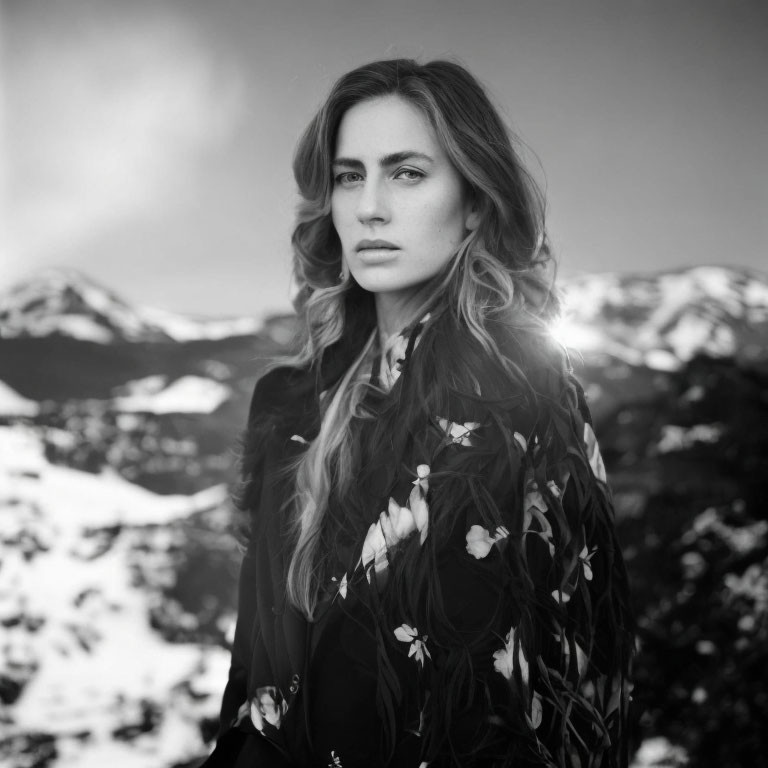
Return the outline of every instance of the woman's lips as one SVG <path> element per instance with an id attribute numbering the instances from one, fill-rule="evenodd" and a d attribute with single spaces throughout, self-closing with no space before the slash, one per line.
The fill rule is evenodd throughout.
<path id="1" fill-rule="evenodd" d="M 357 251 L 359 259 L 365 263 L 379 263 L 395 259 L 400 250 L 399 248 L 381 247 L 362 248 Z"/>

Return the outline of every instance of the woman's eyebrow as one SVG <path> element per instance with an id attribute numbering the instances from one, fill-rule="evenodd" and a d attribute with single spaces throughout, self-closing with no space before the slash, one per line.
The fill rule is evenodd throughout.
<path id="1" fill-rule="evenodd" d="M 407 150 L 382 156 L 379 161 L 380 166 L 385 167 L 408 161 L 414 160 L 431 163 L 434 162 L 433 158 L 426 154 L 418 151 Z M 357 159 L 342 157 L 337 157 L 332 162 L 332 166 L 342 166 L 359 170 L 364 169 L 364 163 Z"/>
<path id="2" fill-rule="evenodd" d="M 411 160 L 415 160 L 432 163 L 433 159 L 428 155 L 421 152 L 409 150 L 391 154 L 380 158 L 380 164 L 382 167 L 397 164 Z"/>

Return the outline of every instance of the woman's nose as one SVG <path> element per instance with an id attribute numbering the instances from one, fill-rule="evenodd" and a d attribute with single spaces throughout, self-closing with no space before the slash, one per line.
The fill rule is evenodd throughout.
<path id="1" fill-rule="evenodd" d="M 387 221 L 390 216 L 390 208 L 384 183 L 373 179 L 368 179 L 362 187 L 357 202 L 357 208 L 356 213 L 358 220 L 362 223 L 367 223 L 371 221 Z"/>

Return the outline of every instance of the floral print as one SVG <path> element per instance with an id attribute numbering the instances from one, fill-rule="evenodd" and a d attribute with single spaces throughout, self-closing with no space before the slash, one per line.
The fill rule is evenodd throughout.
<path id="1" fill-rule="evenodd" d="M 558 499 L 562 497 L 562 492 L 560 488 L 552 479 L 547 482 L 547 487 L 553 496 Z"/>
<path id="2" fill-rule="evenodd" d="M 478 430 L 481 425 L 479 422 L 470 422 L 462 423 L 452 422 L 445 418 L 437 417 L 438 424 L 450 439 L 452 443 L 464 446 L 470 446 L 474 445 L 472 437 L 474 432 Z"/>
<path id="3" fill-rule="evenodd" d="M 512 627 L 506 635 L 504 648 L 495 651 L 493 655 L 494 661 L 494 669 L 501 674 L 508 680 L 512 679 L 516 666 L 519 670 L 523 684 L 528 685 L 529 677 L 529 664 L 518 638 L 515 627 Z"/>
<path id="4" fill-rule="evenodd" d="M 595 547 L 590 551 L 585 544 L 579 555 L 579 560 L 582 566 L 583 575 L 586 580 L 591 581 L 593 577 L 593 573 L 590 561 L 597 552 L 597 548 Z"/>
<path id="5" fill-rule="evenodd" d="M 551 525 L 546 516 L 548 506 L 535 481 L 530 481 L 524 500 L 524 517 L 523 526 L 524 534 L 530 533 L 539 536 L 547 543 L 550 554 L 553 556 L 555 551 L 553 531 Z M 539 525 L 540 530 L 533 529 L 532 525 L 534 521 Z"/>
<path id="6" fill-rule="evenodd" d="M 361 559 L 362 566 L 367 569 L 372 562 L 376 573 L 381 573 L 387 566 L 387 550 L 392 548 L 415 532 L 419 532 L 420 545 L 424 543 L 428 532 L 429 509 L 426 497 L 429 486 L 430 467 L 423 464 L 417 467 L 417 478 L 414 482 L 407 504 L 401 506 L 393 498 L 389 498 L 388 509 L 380 514 L 379 519 L 370 526 L 363 544 Z"/>
<path id="7" fill-rule="evenodd" d="M 513 439 L 523 455 L 526 454 L 528 447 L 528 442 L 524 436 L 519 432 L 515 431 L 513 434 Z"/>
<path id="8" fill-rule="evenodd" d="M 381 357 L 379 373 L 379 384 L 386 391 L 391 390 L 403 371 L 411 328 L 406 328 L 386 340 Z M 419 320 L 418 326 L 423 327 L 431 317 L 429 312 Z M 418 345 L 420 335 L 416 340 L 414 346 Z"/>
<path id="9" fill-rule="evenodd" d="M 509 534 L 508 528 L 502 526 L 498 527 L 493 537 L 487 529 L 479 525 L 472 525 L 466 536 L 466 549 L 468 553 L 477 559 L 481 559 L 486 557 L 494 545 L 506 538 Z"/>
<path id="10" fill-rule="evenodd" d="M 288 705 L 277 687 L 273 686 L 257 687 L 256 692 L 250 703 L 250 714 L 254 727 L 260 731 L 264 731 L 266 723 L 277 729 L 281 727 L 282 718 L 287 710 Z"/>
<path id="11" fill-rule="evenodd" d="M 536 729 L 540 726 L 543 714 L 542 697 L 539 693 L 535 692 L 532 699 L 530 713 L 526 717 L 531 728 Z"/>
<path id="12" fill-rule="evenodd" d="M 348 584 L 348 580 L 347 573 L 345 573 L 340 581 L 336 577 L 332 577 L 331 581 L 335 583 L 338 582 L 337 592 L 341 597 L 342 599 L 346 599 L 347 595 Z"/>
<path id="13" fill-rule="evenodd" d="M 584 428 L 583 441 L 588 461 L 591 468 L 596 478 L 605 484 L 607 481 L 606 472 L 594 431 L 589 423 L 585 421 Z"/>
<path id="14" fill-rule="evenodd" d="M 382 562 L 382 557 L 386 558 L 386 539 L 379 519 L 370 526 L 364 542 L 361 557 L 361 561 L 364 568 L 367 568 L 371 563 L 375 563 L 377 572 L 383 569 L 378 565 Z"/>
<path id="15" fill-rule="evenodd" d="M 430 467 L 425 464 L 417 465 L 417 478 L 413 481 L 413 485 L 418 486 L 425 495 L 428 490 L 429 486 L 428 478 L 430 473 Z"/>
<path id="16" fill-rule="evenodd" d="M 240 707 L 236 716 L 234 723 L 238 725 L 250 716 L 250 703 L 247 699 Z"/>
<path id="17" fill-rule="evenodd" d="M 423 666 L 425 657 L 432 657 L 426 645 L 427 635 L 424 635 L 419 639 L 417 628 L 404 624 L 394 630 L 395 637 L 400 641 L 406 643 L 410 643 L 408 658 L 412 657 Z"/>

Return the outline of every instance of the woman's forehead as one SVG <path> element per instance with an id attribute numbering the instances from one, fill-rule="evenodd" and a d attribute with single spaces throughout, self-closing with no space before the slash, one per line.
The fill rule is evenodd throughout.
<path id="1" fill-rule="evenodd" d="M 397 95 L 388 95 L 362 101 L 347 110 L 341 120 L 336 139 L 335 158 L 346 158 L 369 162 L 380 162 L 387 157 L 405 153 L 420 154 L 436 160 L 445 156 L 433 128 L 421 110 L 410 102 Z"/>

